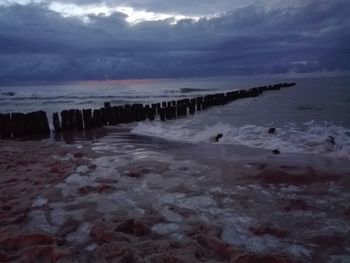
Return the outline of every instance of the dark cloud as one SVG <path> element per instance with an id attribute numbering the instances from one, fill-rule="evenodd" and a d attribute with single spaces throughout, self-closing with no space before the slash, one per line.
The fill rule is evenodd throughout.
<path id="1" fill-rule="evenodd" d="M 345 0 L 330 1 L 320 0 L 310 2 L 302 6 L 283 8 L 266 9 L 260 5 L 249 5 L 210 19 L 203 18 L 198 21 L 185 19 L 171 25 L 168 20 L 150 21 L 132 25 L 126 22 L 126 15 L 122 13 L 114 13 L 110 15 L 90 15 L 88 21 L 70 17 L 64 17 L 57 13 L 48 9 L 47 5 L 13 5 L 0 8 L 0 80 L 59 80 L 82 79 L 126 78 L 183 77 L 270 73 L 329 71 L 350 69 L 350 52 L 347 44 L 350 39 L 350 19 L 348 15 L 350 4 Z"/>

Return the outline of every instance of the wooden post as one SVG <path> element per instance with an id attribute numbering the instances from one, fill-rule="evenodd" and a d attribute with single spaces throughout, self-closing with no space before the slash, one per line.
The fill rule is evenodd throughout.
<path id="1" fill-rule="evenodd" d="M 11 126 L 11 115 L 9 114 L 0 114 L 0 138 L 4 139 L 8 139 L 11 138 L 12 129 Z"/>
<path id="2" fill-rule="evenodd" d="M 189 111 L 191 115 L 194 115 L 195 113 L 196 104 L 192 102 L 192 103 L 189 104 Z"/>
<path id="3" fill-rule="evenodd" d="M 160 114 L 161 104 L 159 103 L 156 104 L 157 114 Z"/>
<path id="4" fill-rule="evenodd" d="M 90 109 L 84 109 L 83 112 L 84 126 L 85 130 L 92 129 L 95 127 L 94 124 L 94 122 L 92 116 L 92 110 Z M 63 125 L 63 119 L 62 121 L 62 127 Z"/>
<path id="5" fill-rule="evenodd" d="M 71 131 L 75 131 L 76 129 L 76 111 L 74 109 L 70 109 L 69 112 L 69 130 Z"/>
<path id="6" fill-rule="evenodd" d="M 61 126 L 59 116 L 60 115 L 56 112 L 57 113 L 53 113 L 53 122 L 54 130 L 56 134 L 61 132 Z"/>
<path id="7" fill-rule="evenodd" d="M 19 138 L 24 136 L 25 134 L 24 124 L 24 120 L 25 114 L 21 113 L 12 113 L 11 116 L 12 129 L 13 137 L 15 138 Z"/>
<path id="8" fill-rule="evenodd" d="M 161 121 L 165 121 L 166 115 L 166 109 L 164 108 L 160 108 L 160 117 Z"/>
<path id="9" fill-rule="evenodd" d="M 83 116 L 81 110 L 74 110 L 76 111 L 75 116 L 76 114 L 76 128 L 78 131 L 82 131 L 84 130 L 83 121 Z"/>
<path id="10" fill-rule="evenodd" d="M 49 123 L 48 120 L 46 112 L 42 111 L 38 111 L 37 113 L 36 111 L 37 116 L 38 124 L 40 128 L 39 129 L 39 134 L 41 135 L 45 135 L 49 136 L 51 132 L 50 131 Z"/>
<path id="11" fill-rule="evenodd" d="M 102 126 L 103 125 L 102 122 L 102 113 L 100 109 L 95 109 L 93 112 L 93 120 L 96 128 L 98 128 Z"/>
<path id="12" fill-rule="evenodd" d="M 99 109 L 101 113 L 98 114 L 101 114 L 99 121 L 102 124 L 100 125 L 107 126 L 108 122 L 107 120 L 108 118 L 107 109 L 105 108 L 101 108 Z"/>
<path id="13" fill-rule="evenodd" d="M 70 128 L 69 111 L 67 110 L 63 110 L 61 113 L 61 125 L 62 131 L 68 131 Z"/>

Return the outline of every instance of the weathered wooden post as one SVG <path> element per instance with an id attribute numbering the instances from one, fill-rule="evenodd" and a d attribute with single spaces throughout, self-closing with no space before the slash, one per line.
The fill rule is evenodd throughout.
<path id="1" fill-rule="evenodd" d="M 165 121 L 166 115 L 166 108 L 160 108 L 160 117 L 161 121 Z"/>
<path id="2" fill-rule="evenodd" d="M 14 138 L 19 138 L 24 136 L 25 134 L 24 124 L 24 120 L 25 114 L 23 113 L 12 113 L 11 116 L 12 129 L 12 133 Z"/>
<path id="3" fill-rule="evenodd" d="M 92 129 L 95 127 L 94 124 L 94 122 L 92 116 L 92 110 L 90 109 L 83 109 L 83 114 L 84 126 L 85 130 Z M 63 125 L 63 119 L 62 121 L 62 127 Z"/>
<path id="4" fill-rule="evenodd" d="M 38 111 L 37 113 L 36 111 L 38 123 L 37 124 L 39 127 L 39 133 L 40 135 L 44 135 L 49 136 L 51 132 L 50 131 L 49 123 L 48 120 L 46 112 L 42 111 Z"/>
<path id="5" fill-rule="evenodd" d="M 101 115 L 101 120 L 100 120 L 103 126 L 107 126 L 108 124 L 108 113 L 107 108 L 102 107 L 101 109 L 100 107 Z"/>
<path id="6" fill-rule="evenodd" d="M 160 113 L 161 104 L 160 103 L 156 103 L 157 114 L 161 114 Z"/>
<path id="7" fill-rule="evenodd" d="M 196 98 L 197 106 L 197 111 L 201 111 L 202 109 L 202 107 L 203 97 L 198 97 Z"/>
<path id="8" fill-rule="evenodd" d="M 93 117 L 94 123 L 96 128 L 98 128 L 102 126 L 102 111 L 99 109 L 95 109 L 93 112 Z"/>
<path id="9" fill-rule="evenodd" d="M 192 102 L 189 104 L 189 112 L 192 116 L 193 115 L 195 114 L 196 104 Z"/>
<path id="10" fill-rule="evenodd" d="M 57 113 L 53 113 L 53 122 L 54 130 L 56 134 L 61 132 L 61 126 L 59 116 L 60 115 L 56 112 Z"/>
<path id="11" fill-rule="evenodd" d="M 81 110 L 76 110 L 76 128 L 78 131 L 82 131 L 84 130 L 83 121 L 83 116 Z"/>
<path id="12" fill-rule="evenodd" d="M 11 115 L 9 114 L 0 114 L 0 135 L 2 139 L 7 139 L 11 138 L 12 131 L 11 124 Z"/>
<path id="13" fill-rule="evenodd" d="M 76 111 L 74 109 L 70 109 L 69 112 L 69 130 L 71 131 L 75 131 L 76 129 L 76 120 L 77 122 L 76 115 Z"/>
<path id="14" fill-rule="evenodd" d="M 61 113 L 61 125 L 62 131 L 66 131 L 70 130 L 70 126 L 69 111 L 67 110 L 63 110 Z"/>

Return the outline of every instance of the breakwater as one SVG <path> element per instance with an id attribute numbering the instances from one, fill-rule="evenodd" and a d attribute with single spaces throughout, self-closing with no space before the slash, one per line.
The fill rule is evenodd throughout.
<path id="1" fill-rule="evenodd" d="M 49 120 L 45 111 L 40 111 L 25 113 L 14 113 L 0 114 L 0 139 L 9 139 L 24 138 L 34 136 L 41 136 L 48 137 L 53 132 L 57 134 L 61 132 L 90 130 L 104 126 L 111 126 L 138 121 L 151 120 L 149 121 L 159 120 L 164 121 L 188 116 L 207 109 L 214 106 L 224 105 L 233 101 L 240 99 L 260 96 L 264 91 L 276 90 L 297 85 L 294 83 L 280 83 L 274 85 L 262 86 L 244 90 L 239 90 L 223 93 L 218 93 L 195 97 L 169 101 L 165 101 L 146 105 L 137 103 L 133 104 L 118 105 L 114 106 L 108 102 L 104 102 L 104 106 L 98 109 L 82 109 L 84 110 L 72 109 L 64 110 L 59 113 L 54 113 L 52 117 L 52 122 L 53 129 L 50 129 Z"/>

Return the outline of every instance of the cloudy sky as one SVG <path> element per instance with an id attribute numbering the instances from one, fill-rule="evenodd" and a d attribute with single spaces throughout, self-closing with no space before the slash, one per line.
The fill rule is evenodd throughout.
<path id="1" fill-rule="evenodd" d="M 345 71 L 350 71 L 350 0 L 168 0 L 15 0 L 0 0 L 0 81 L 52 80 L 113 79 L 142 78 L 195 77 L 286 73 L 297 72 L 299 73 Z"/>

